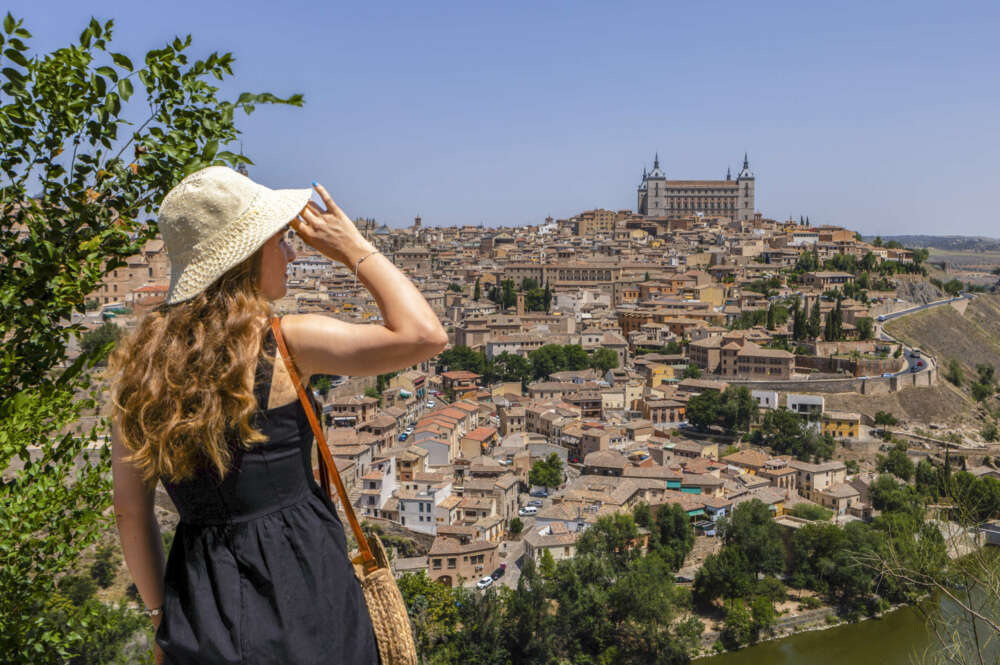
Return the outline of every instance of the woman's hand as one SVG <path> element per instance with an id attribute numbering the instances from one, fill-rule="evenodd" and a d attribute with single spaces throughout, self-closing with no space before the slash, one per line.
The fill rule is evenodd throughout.
<path id="1" fill-rule="evenodd" d="M 153 649 L 156 665 L 163 665 L 164 658 L 165 654 L 155 639 L 156 633 L 163 618 L 162 614 L 152 617 L 153 629 L 154 632 Z"/>
<path id="2" fill-rule="evenodd" d="M 335 203 L 323 186 L 316 184 L 314 187 L 325 205 L 325 209 L 311 200 L 300 214 L 290 222 L 290 226 L 300 235 L 304 242 L 329 258 L 339 261 L 353 270 L 356 261 L 376 248 L 361 235 L 353 222 Z"/>

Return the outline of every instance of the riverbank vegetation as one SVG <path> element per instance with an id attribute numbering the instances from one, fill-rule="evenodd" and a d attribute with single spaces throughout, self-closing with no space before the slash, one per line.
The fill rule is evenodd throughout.
<path id="1" fill-rule="evenodd" d="M 689 516 L 679 505 L 648 506 L 640 503 L 632 513 L 604 517 L 580 535 L 575 557 L 555 562 L 546 550 L 537 563 L 525 559 L 517 587 L 480 592 L 461 588 L 452 589 L 432 583 L 424 574 L 403 576 L 399 582 L 411 614 L 423 663 L 444 664 L 470 661 L 498 663 L 683 663 L 704 651 L 704 629 L 713 622 L 718 628 L 717 649 L 737 649 L 769 637 L 782 624 L 781 606 L 797 596 L 800 610 L 828 607 L 829 616 L 851 621 L 879 614 L 895 605 L 913 603 L 928 593 L 926 587 L 912 584 L 885 568 L 887 560 L 927 579 L 941 579 L 948 574 L 948 550 L 940 525 L 929 517 L 927 505 L 932 496 L 885 474 L 872 487 L 872 499 L 880 513 L 871 523 L 856 521 L 843 526 L 820 520 L 792 530 L 777 524 L 767 504 L 755 499 L 740 504 L 717 524 L 722 549 L 706 558 L 690 588 L 672 581 L 695 542 Z M 955 473 L 950 494 L 977 492 L 962 475 Z"/>
<path id="2" fill-rule="evenodd" d="M 575 557 L 557 561 L 545 550 L 538 562 L 525 558 L 516 588 L 490 588 L 484 592 L 463 588 L 448 588 L 428 579 L 424 573 L 403 575 L 398 583 L 409 609 L 422 662 L 428 665 L 468 663 L 567 663 L 580 664 L 615 663 L 686 663 L 698 649 L 704 623 L 692 612 L 689 590 L 674 583 L 674 575 L 693 545 L 694 535 L 687 513 L 678 506 L 638 506 L 634 514 L 606 515 L 582 534 L 577 542 Z"/>

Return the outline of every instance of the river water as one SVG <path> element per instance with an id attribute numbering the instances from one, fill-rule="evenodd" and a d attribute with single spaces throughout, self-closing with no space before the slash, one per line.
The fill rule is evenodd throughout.
<path id="1" fill-rule="evenodd" d="M 926 655 L 939 649 L 936 639 L 927 627 L 924 616 L 916 607 L 906 607 L 890 613 L 879 619 L 872 619 L 828 629 L 801 633 L 779 640 L 766 642 L 734 652 L 697 660 L 695 665 L 910 665 L 932 661 Z M 937 606 L 937 610 L 953 616 L 957 610 L 949 601 L 927 601 L 926 607 Z M 986 663 L 996 663 L 998 655 L 995 642 L 990 655 Z"/>

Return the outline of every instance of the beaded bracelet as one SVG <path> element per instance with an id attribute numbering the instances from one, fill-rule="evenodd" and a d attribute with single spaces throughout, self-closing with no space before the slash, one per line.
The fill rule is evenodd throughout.
<path id="1" fill-rule="evenodd" d="M 356 288 L 357 276 L 358 269 L 361 263 L 367 258 L 373 254 L 380 253 L 379 250 L 376 249 L 362 257 L 358 260 L 355 266 L 354 273 L 354 288 Z"/>
<path id="2" fill-rule="evenodd" d="M 156 608 L 150 609 L 145 609 L 145 614 L 150 617 L 161 615 L 163 614 L 163 610 L 162 606 Z"/>

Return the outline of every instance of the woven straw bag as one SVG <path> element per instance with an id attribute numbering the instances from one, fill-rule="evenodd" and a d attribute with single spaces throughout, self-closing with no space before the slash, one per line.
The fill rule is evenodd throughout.
<path id="1" fill-rule="evenodd" d="M 384 547 L 376 534 L 365 537 L 326 443 L 325 437 L 285 344 L 280 328 L 280 319 L 272 316 L 271 324 L 278 347 L 312 427 L 320 454 L 320 485 L 332 502 L 330 483 L 331 476 L 361 552 L 351 559 L 355 573 L 361 585 L 375 633 L 381 665 L 417 665 L 417 656 L 406 606 L 391 571 Z"/>

